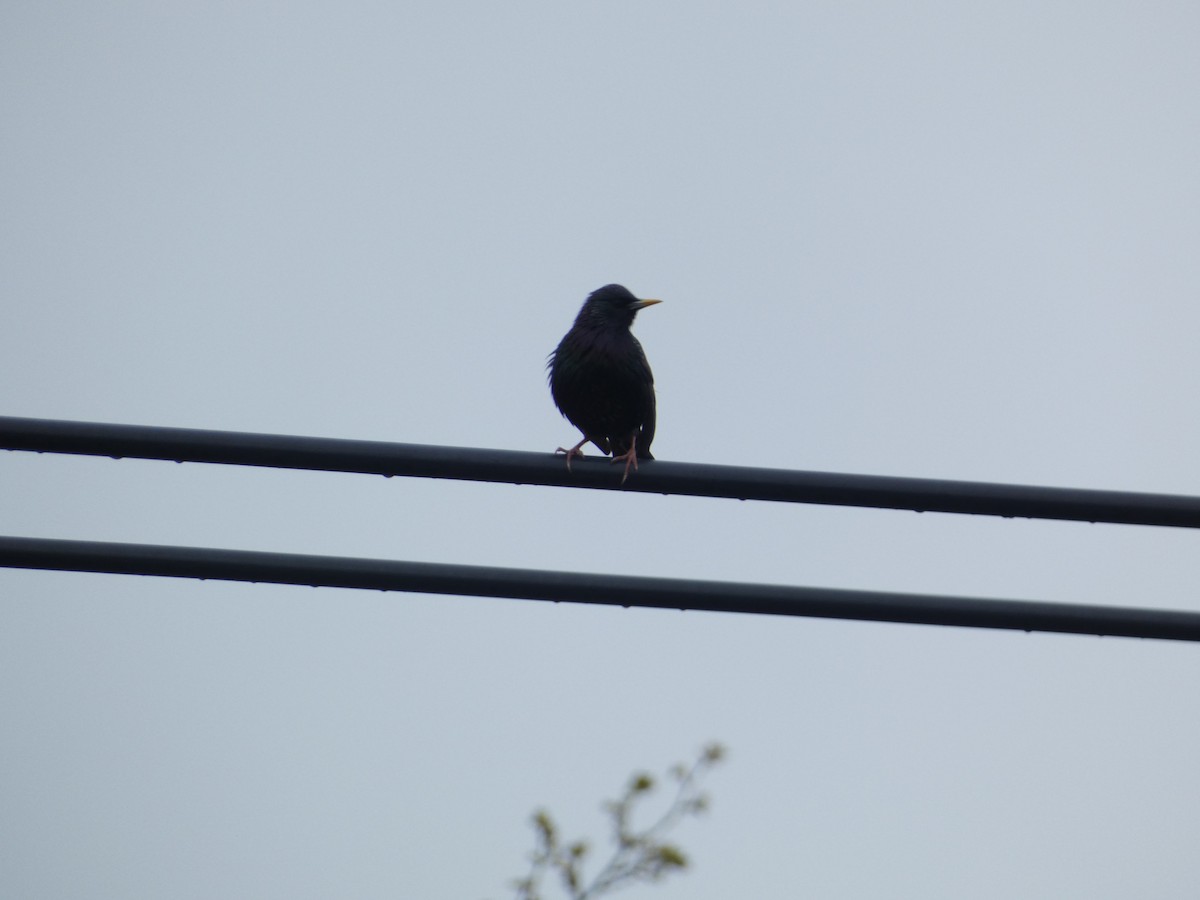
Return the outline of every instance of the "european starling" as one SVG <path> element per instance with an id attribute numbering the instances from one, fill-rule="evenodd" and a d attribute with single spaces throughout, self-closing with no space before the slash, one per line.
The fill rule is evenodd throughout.
<path id="1" fill-rule="evenodd" d="M 656 426 L 656 407 L 652 373 L 641 345 L 629 330 L 638 310 L 662 301 L 637 298 L 622 285 L 610 284 L 592 292 L 584 303 L 574 323 L 551 356 L 548 364 L 550 389 L 557 408 L 583 433 L 583 439 L 571 449 L 558 448 L 557 452 L 565 453 L 569 471 L 572 456 L 582 456 L 581 447 L 590 441 L 605 454 L 612 453 L 613 462 L 625 461 L 623 484 L 631 467 L 636 470 L 638 459 L 653 459 L 650 450 Z"/>

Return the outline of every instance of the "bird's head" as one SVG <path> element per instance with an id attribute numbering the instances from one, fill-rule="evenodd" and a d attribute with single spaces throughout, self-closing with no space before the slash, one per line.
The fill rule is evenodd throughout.
<path id="1" fill-rule="evenodd" d="M 638 299 L 624 285 L 610 284 L 596 290 L 590 294 L 579 314 L 579 322 L 597 326 L 618 327 L 628 328 L 632 323 L 638 310 L 662 302 L 656 299 Z"/>

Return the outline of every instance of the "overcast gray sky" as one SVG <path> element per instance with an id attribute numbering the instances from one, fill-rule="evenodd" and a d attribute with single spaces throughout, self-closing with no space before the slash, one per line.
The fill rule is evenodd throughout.
<path id="1" fill-rule="evenodd" d="M 0 410 L 3 414 L 546 451 L 577 438 L 549 399 L 543 364 L 589 290 L 614 280 L 663 301 L 635 323 L 659 384 L 659 459 L 1200 494 L 1197 335 L 1200 331 L 1200 8 L 1194 3 L 8 3 L 0 7 Z M 732 752 L 712 776 L 713 811 L 678 835 L 695 866 L 676 882 L 627 891 L 633 897 L 1194 898 L 1200 874 L 1196 647 L 1161 642 L 0 570 L 0 895 L 25 898 L 500 898 L 525 865 L 532 808 L 547 805 L 569 835 L 601 836 L 601 804 L 635 768 L 662 768 L 717 738 Z M 1197 535 L 1180 531 L 1 453 L 0 533 L 1193 609 L 1199 608 Z"/>

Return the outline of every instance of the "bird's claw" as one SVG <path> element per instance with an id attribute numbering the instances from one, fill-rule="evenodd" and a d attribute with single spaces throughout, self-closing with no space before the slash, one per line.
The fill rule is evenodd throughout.
<path id="1" fill-rule="evenodd" d="M 578 446 L 569 449 L 558 447 L 555 452 L 555 456 L 560 453 L 565 454 L 568 473 L 571 473 L 571 461 L 572 457 L 577 456 L 581 458 L 585 456 Z"/>
<path id="2" fill-rule="evenodd" d="M 637 459 L 635 449 L 631 448 L 628 452 L 619 456 L 614 456 L 610 463 L 616 463 L 620 461 L 625 461 L 625 467 L 620 484 L 623 486 L 627 479 L 631 466 L 635 472 L 638 468 Z"/>

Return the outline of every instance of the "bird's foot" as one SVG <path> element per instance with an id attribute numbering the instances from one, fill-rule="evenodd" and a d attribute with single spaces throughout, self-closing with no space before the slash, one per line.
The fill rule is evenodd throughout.
<path id="1" fill-rule="evenodd" d="M 631 467 L 635 472 L 638 468 L 637 458 L 635 448 L 631 447 L 626 453 L 612 458 L 611 463 L 615 463 L 623 461 L 625 465 L 623 476 L 621 480 L 621 486 L 626 482 Z"/>
<path id="2" fill-rule="evenodd" d="M 583 441 L 571 448 L 567 449 L 560 447 L 555 450 L 556 455 L 560 453 L 565 454 L 568 472 L 571 472 L 571 458 L 576 457 L 584 458 L 584 455 L 581 449 L 588 439 L 586 437 Z"/>

